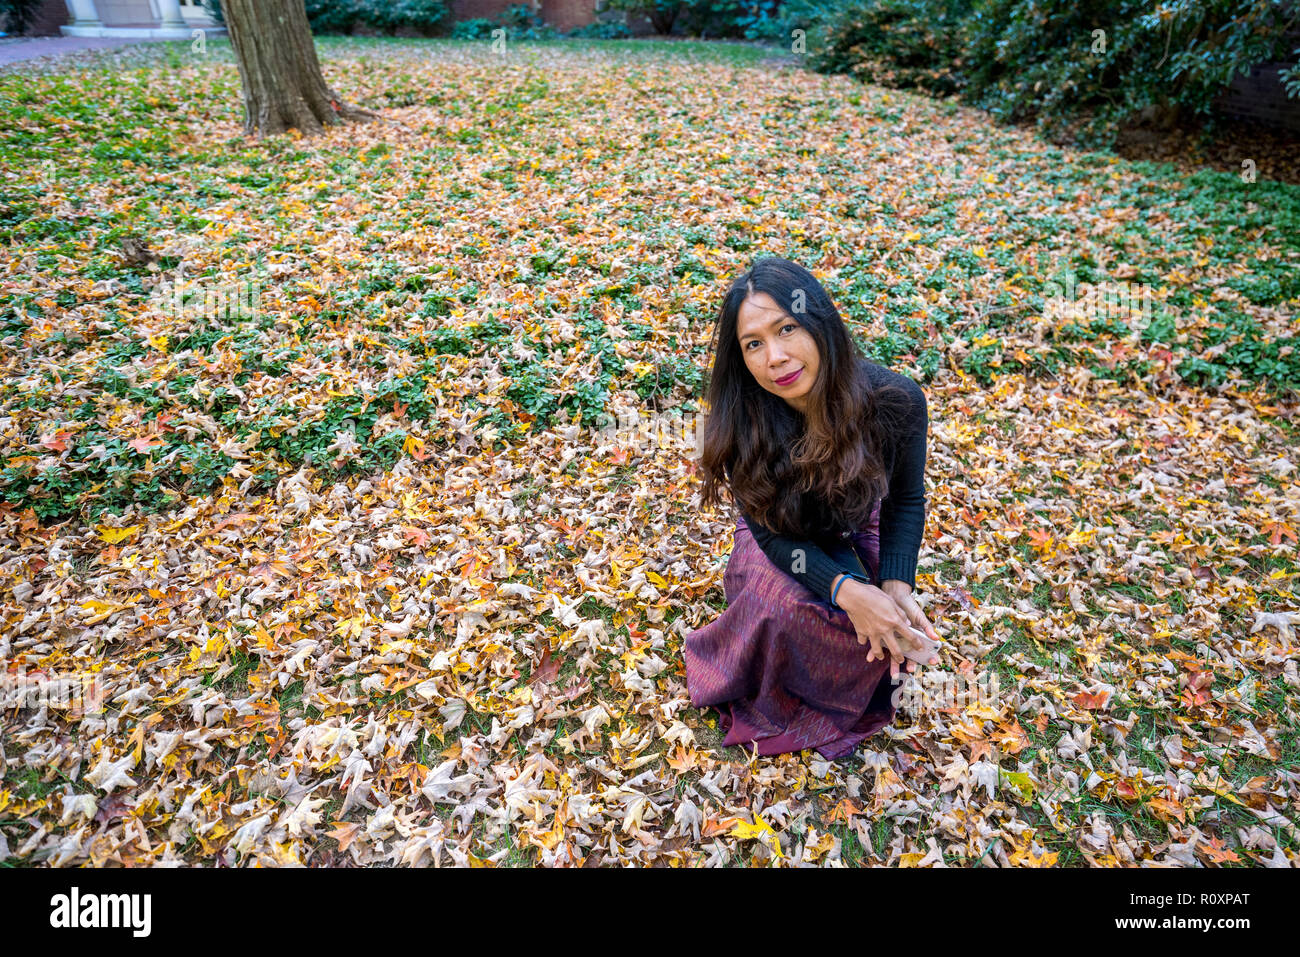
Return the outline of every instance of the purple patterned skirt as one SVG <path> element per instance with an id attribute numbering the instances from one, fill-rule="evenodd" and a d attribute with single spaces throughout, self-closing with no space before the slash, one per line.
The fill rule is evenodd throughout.
<path id="1" fill-rule="evenodd" d="M 776 566 L 762 552 L 742 518 L 735 528 L 733 548 L 723 577 L 727 608 L 712 623 L 689 634 L 683 643 L 687 685 L 694 707 L 717 706 L 726 735 L 723 745 L 744 745 L 765 756 L 814 748 L 827 760 L 851 754 L 860 743 L 894 718 L 888 658 L 868 662 L 869 646 L 860 644 L 848 616 Z M 867 525 L 848 540 L 874 582 L 879 583 L 879 504 Z"/>

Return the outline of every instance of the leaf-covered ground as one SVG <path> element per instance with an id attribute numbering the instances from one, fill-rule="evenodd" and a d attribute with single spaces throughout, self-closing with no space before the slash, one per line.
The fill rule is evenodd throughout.
<path id="1" fill-rule="evenodd" d="M 223 45 L 133 52 L 0 73 L 4 256 L 0 324 L 0 656 L 6 668 L 0 854 L 3 864 L 541 864 L 1290 865 L 1297 860 L 1297 425 L 1300 187 L 1056 149 L 962 107 L 803 72 L 749 48 L 700 44 L 523 44 L 327 41 L 320 44 L 329 82 L 388 121 L 260 143 L 241 137 L 237 73 Z M 871 357 L 923 380 L 931 403 L 930 508 L 917 588 L 946 645 L 898 720 L 847 761 L 826 764 L 813 752 L 764 758 L 721 747 L 715 712 L 691 708 L 681 667 L 681 637 L 719 613 L 732 519 L 698 508 L 690 445 L 720 291 L 757 255 L 772 252 L 805 262 L 828 285 Z M 1049 284 L 1068 263 L 1079 281 L 1144 285 L 1149 315 L 1053 298 Z M 53 694 L 57 679 L 74 679 L 103 699 Z"/>

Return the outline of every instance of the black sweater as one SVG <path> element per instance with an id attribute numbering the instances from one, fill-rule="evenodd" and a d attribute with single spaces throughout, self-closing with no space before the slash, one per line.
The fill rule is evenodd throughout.
<path id="1" fill-rule="evenodd" d="M 897 579 L 915 588 L 915 574 L 925 521 L 924 475 L 928 421 L 928 409 L 925 394 L 919 385 L 911 379 L 863 358 L 871 388 L 892 385 L 903 388 L 912 399 L 907 429 L 886 453 L 886 466 L 889 472 L 889 492 L 881 503 L 879 532 L 880 540 L 880 580 Z M 741 511 L 746 523 L 763 552 L 773 563 L 829 602 L 833 581 L 842 573 L 869 584 L 873 584 L 846 549 L 850 532 L 840 532 L 838 537 L 801 539 L 783 536 L 759 524 Z M 796 549 L 803 550 L 803 571 L 796 571 Z M 837 556 L 828 555 L 828 549 L 837 552 Z"/>

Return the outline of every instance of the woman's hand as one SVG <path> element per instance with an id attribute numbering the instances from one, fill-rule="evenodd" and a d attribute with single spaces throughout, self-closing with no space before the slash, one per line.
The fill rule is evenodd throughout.
<path id="1" fill-rule="evenodd" d="M 857 633 L 859 643 L 871 645 L 867 660 L 883 658 L 887 648 L 891 658 L 891 679 L 897 678 L 901 664 L 905 661 L 932 664 L 938 661 L 936 650 L 922 635 L 912 631 L 911 621 L 904 609 L 891 595 L 881 589 L 849 578 L 839 586 L 836 602 L 848 615 Z"/>
<path id="2" fill-rule="evenodd" d="M 940 637 L 933 627 L 916 601 L 912 589 L 907 583 L 900 580 L 890 579 L 881 583 L 880 589 L 892 598 L 899 607 L 911 626 L 923 632 L 931 639 L 936 642 L 940 641 Z"/>

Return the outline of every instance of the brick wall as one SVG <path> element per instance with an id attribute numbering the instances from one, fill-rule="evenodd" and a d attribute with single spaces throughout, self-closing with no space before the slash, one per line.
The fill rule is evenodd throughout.
<path id="1" fill-rule="evenodd" d="M 451 22 L 478 18 L 495 19 L 517 0 L 452 0 L 449 5 Z"/>
<path id="2" fill-rule="evenodd" d="M 595 0 L 540 0 L 540 4 L 531 4 L 536 9 L 540 8 L 540 13 L 546 23 L 562 31 L 585 25 L 595 21 Z M 496 19 L 508 8 L 521 0 L 451 0 L 451 22 L 477 18 Z"/>
<path id="3" fill-rule="evenodd" d="M 1215 104 L 1219 109 L 1231 116 L 1254 121 L 1300 134 L 1300 98 L 1289 98 L 1277 71 L 1293 65 L 1279 62 L 1257 65 L 1248 75 L 1237 74 L 1226 92 L 1216 99 Z"/>
<path id="4" fill-rule="evenodd" d="M 68 24 L 71 20 L 68 8 L 63 0 L 42 0 L 36 11 L 26 35 L 31 36 L 60 36 L 59 26 Z M 4 29 L 8 29 L 8 24 L 0 24 Z M 0 15 L 0 21 L 5 19 Z"/>
<path id="5" fill-rule="evenodd" d="M 561 31 L 565 31 L 592 23 L 597 19 L 595 11 L 595 0 L 541 0 L 542 15 L 546 23 Z"/>

